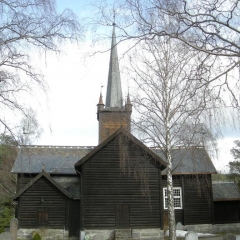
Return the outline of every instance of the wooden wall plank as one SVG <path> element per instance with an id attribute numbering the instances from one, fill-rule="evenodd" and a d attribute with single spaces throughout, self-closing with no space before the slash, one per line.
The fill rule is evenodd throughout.
<path id="1" fill-rule="evenodd" d="M 128 167 L 126 163 L 126 173 L 124 174 L 120 166 L 120 159 L 117 140 L 115 138 L 96 154 L 83 164 L 81 171 L 83 176 L 82 193 L 83 208 L 82 209 L 82 220 L 83 228 L 116 228 L 116 205 L 129 205 L 129 228 L 153 228 L 160 227 L 161 223 L 161 209 L 159 183 L 159 170 L 148 161 L 140 152 L 140 151 L 130 144 L 127 148 L 128 153 L 127 154 L 126 161 L 130 162 L 132 169 L 129 175 L 127 171 Z M 143 196 L 142 191 L 141 180 L 136 181 L 133 175 L 133 167 L 144 167 L 148 176 L 147 179 L 148 183 L 147 184 L 150 192 L 148 196 Z"/>
<path id="2" fill-rule="evenodd" d="M 20 196 L 19 203 L 19 224 L 20 228 L 31 228 L 38 227 L 38 218 L 37 220 L 38 212 L 42 209 L 48 209 L 48 225 L 45 227 L 56 228 L 66 228 L 66 205 L 68 200 L 66 196 L 62 194 L 59 190 L 46 179 L 45 178 L 41 178 L 36 182 Z"/>

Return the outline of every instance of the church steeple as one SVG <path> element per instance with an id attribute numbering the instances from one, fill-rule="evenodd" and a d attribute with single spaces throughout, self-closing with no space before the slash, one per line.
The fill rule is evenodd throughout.
<path id="1" fill-rule="evenodd" d="M 102 92 L 100 92 L 99 103 L 97 105 L 97 118 L 99 121 L 99 112 L 103 110 L 104 108 L 104 104 L 102 98 Z"/>
<path id="2" fill-rule="evenodd" d="M 116 40 L 115 27 L 116 23 L 113 23 L 112 41 L 111 45 L 110 60 L 109 65 L 108 82 L 107 89 L 106 102 L 105 104 L 106 108 L 111 107 L 116 107 L 121 108 L 123 107 L 122 92 L 120 75 L 118 57 Z"/>
<path id="3" fill-rule="evenodd" d="M 115 24 L 113 24 L 113 28 L 111 48 L 110 57 L 109 69 L 107 90 L 105 108 L 102 98 L 102 92 L 100 95 L 99 102 L 97 105 L 97 118 L 99 122 L 99 144 L 103 141 L 121 127 L 122 127 L 130 131 L 131 120 L 132 106 L 129 95 L 128 93 L 127 101 L 125 107 L 123 105 L 122 92 L 120 75 L 118 58 L 116 42 L 115 28 Z"/>
<path id="4" fill-rule="evenodd" d="M 132 104 L 131 104 L 129 92 L 128 91 L 127 100 L 125 106 L 126 111 L 132 112 Z"/>

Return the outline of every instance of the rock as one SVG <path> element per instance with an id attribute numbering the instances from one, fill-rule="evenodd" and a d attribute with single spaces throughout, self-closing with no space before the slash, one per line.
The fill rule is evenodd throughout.
<path id="1" fill-rule="evenodd" d="M 0 234 L 0 240 L 11 240 L 11 236 L 9 232 L 4 232 Z"/>
<path id="2" fill-rule="evenodd" d="M 18 225 L 18 220 L 16 218 L 12 218 L 10 224 L 10 232 L 11 240 L 17 240 Z"/>
<path id="3" fill-rule="evenodd" d="M 176 230 L 184 230 L 183 227 L 183 226 L 181 222 L 178 222 L 176 225 Z"/>
<path id="4" fill-rule="evenodd" d="M 197 233 L 190 231 L 185 235 L 185 240 L 198 240 L 198 236 Z"/>
<path id="5" fill-rule="evenodd" d="M 223 236 L 223 240 L 236 240 L 236 236 L 231 233 L 229 233 Z"/>

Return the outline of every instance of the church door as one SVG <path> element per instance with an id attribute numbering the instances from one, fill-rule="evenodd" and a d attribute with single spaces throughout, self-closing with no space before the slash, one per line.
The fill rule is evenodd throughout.
<path id="1" fill-rule="evenodd" d="M 116 217 L 115 219 L 116 223 L 116 228 L 129 228 L 129 205 L 125 205 L 127 204 L 123 205 L 116 205 Z"/>
<path id="2" fill-rule="evenodd" d="M 38 226 L 47 226 L 48 224 L 48 209 L 46 208 L 41 208 L 39 209 L 38 210 Z"/>

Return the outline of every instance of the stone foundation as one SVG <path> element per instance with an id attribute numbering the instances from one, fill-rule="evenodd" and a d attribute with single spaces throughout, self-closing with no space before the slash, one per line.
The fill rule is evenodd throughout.
<path id="1" fill-rule="evenodd" d="M 183 228 L 178 230 L 181 230 L 192 231 L 202 233 L 211 233 L 215 234 L 232 233 L 239 233 L 240 231 L 240 223 L 233 223 L 229 224 L 208 224 L 190 225 L 186 225 L 181 227 Z"/>
<path id="2" fill-rule="evenodd" d="M 19 229 L 18 232 L 18 240 L 31 240 L 33 237 L 34 233 L 39 233 L 40 237 L 41 235 L 42 240 L 68 240 L 68 231 L 63 229 L 50 229 L 40 228 L 38 229 Z"/>
<path id="3" fill-rule="evenodd" d="M 96 240 L 114 240 L 115 238 L 115 231 L 113 230 L 86 230 L 81 232 L 81 239 Z M 84 237 L 85 235 L 85 239 Z"/>
<path id="4" fill-rule="evenodd" d="M 160 229 L 156 228 L 154 229 L 132 229 L 132 239 L 135 240 L 158 240 L 163 239 L 164 235 L 164 231 Z"/>
<path id="5" fill-rule="evenodd" d="M 235 233 L 240 233 L 240 223 L 234 223 L 232 224 L 214 224 L 216 225 L 209 224 L 189 225 L 183 226 L 180 224 L 178 224 L 178 229 L 181 230 L 192 231 L 202 233 L 210 233 L 217 234 L 230 233 L 228 232 Z M 68 238 L 68 231 L 63 229 L 47 229 L 43 228 L 41 229 L 22 229 L 18 230 L 18 240 L 31 240 L 34 232 L 39 233 L 43 240 L 62 240 L 79 239 L 77 238 Z M 163 240 L 164 235 L 164 231 L 155 227 L 154 229 L 129 229 L 131 232 L 131 237 L 127 239 L 136 240 Z M 81 232 L 81 240 L 86 240 L 84 239 L 93 240 L 115 240 L 115 229 L 109 230 L 105 230 L 86 230 Z"/>
<path id="6" fill-rule="evenodd" d="M 130 233 L 131 231 L 131 236 L 127 236 L 125 232 L 123 234 L 122 239 L 141 240 L 159 240 L 163 239 L 164 235 L 164 234 L 163 230 L 157 229 L 129 229 Z M 84 239 L 93 240 L 115 240 L 115 230 L 86 230 L 81 232 L 81 240 L 86 240 Z M 121 235 L 121 230 L 118 230 L 119 233 L 118 234 L 117 239 L 121 239 L 120 233 Z"/>

